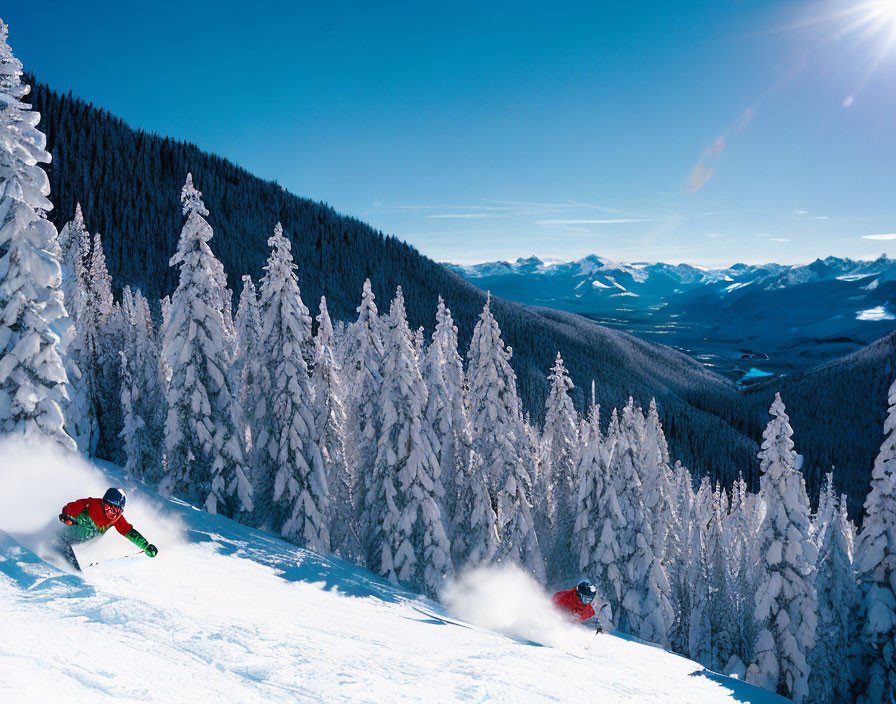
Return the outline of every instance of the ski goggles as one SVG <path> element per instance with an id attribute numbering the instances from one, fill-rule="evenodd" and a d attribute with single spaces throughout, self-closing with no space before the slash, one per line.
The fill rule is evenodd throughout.
<path id="1" fill-rule="evenodd" d="M 109 518 L 115 518 L 119 516 L 123 513 L 123 508 L 114 504 L 104 501 L 103 506 L 105 514 Z"/>

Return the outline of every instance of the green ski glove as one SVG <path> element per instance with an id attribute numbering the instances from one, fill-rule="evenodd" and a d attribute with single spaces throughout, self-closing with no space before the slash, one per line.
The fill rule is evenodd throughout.
<path id="1" fill-rule="evenodd" d="M 154 557 L 158 554 L 158 550 L 155 545 L 149 543 L 144 550 L 145 554 L 149 557 Z"/>

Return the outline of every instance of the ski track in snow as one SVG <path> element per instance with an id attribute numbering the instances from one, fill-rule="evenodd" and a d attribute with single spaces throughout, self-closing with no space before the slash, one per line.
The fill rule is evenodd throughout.
<path id="1" fill-rule="evenodd" d="M 601 634 L 585 652 L 592 630 L 570 626 L 564 648 L 538 646 L 473 625 L 468 628 L 428 617 L 427 613 L 457 620 L 438 604 L 391 585 L 350 564 L 298 549 L 272 536 L 199 511 L 177 501 L 163 502 L 125 482 L 108 466 L 109 479 L 94 470 L 93 483 L 123 484 L 131 497 L 127 518 L 161 549 L 158 558 L 135 557 L 107 562 L 75 574 L 43 547 L 38 533 L 4 523 L 3 482 L 0 488 L 0 700 L 6 704 L 52 700 L 136 702 L 344 702 L 565 702 L 584 698 L 591 702 L 768 702 L 785 700 L 710 672 L 686 659 L 626 638 Z M 82 562 L 129 553 L 130 544 L 113 532 L 79 551 Z M 55 516 L 60 507 L 39 505 Z M 71 483 L 62 481 L 53 498 Z"/>

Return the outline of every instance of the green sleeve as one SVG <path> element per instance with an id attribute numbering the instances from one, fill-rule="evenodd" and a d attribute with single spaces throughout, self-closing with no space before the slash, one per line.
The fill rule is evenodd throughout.
<path id="1" fill-rule="evenodd" d="M 133 528 L 131 528 L 125 536 L 129 540 L 142 550 L 146 550 L 145 549 L 149 543 L 138 531 Z"/>

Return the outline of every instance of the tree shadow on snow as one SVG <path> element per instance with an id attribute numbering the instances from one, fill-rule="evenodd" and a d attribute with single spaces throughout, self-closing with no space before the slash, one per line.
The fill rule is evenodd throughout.
<path id="1" fill-rule="evenodd" d="M 350 597 L 374 598 L 391 603 L 420 599 L 419 595 L 394 585 L 364 569 L 339 558 L 323 555 L 291 545 L 276 535 L 248 527 L 241 524 L 202 512 L 177 499 L 168 500 L 179 507 L 179 513 L 185 524 L 187 542 L 195 544 L 210 543 L 218 554 L 246 559 L 274 568 L 284 580 L 291 582 L 304 582 L 319 585 L 327 591 L 334 591 Z"/>

